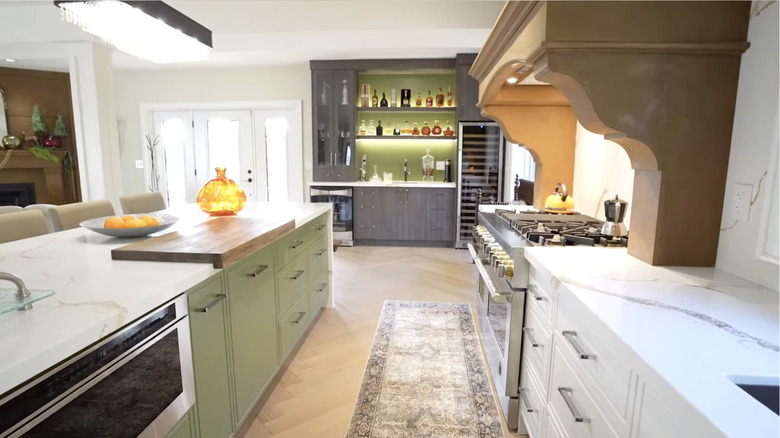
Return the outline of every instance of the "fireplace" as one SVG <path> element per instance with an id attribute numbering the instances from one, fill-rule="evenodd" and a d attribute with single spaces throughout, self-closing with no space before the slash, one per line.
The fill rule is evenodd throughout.
<path id="1" fill-rule="evenodd" d="M 0 184 L 0 205 L 12 205 L 24 207 L 31 204 L 35 204 L 36 200 L 34 183 L 6 183 L 4 184 Z"/>

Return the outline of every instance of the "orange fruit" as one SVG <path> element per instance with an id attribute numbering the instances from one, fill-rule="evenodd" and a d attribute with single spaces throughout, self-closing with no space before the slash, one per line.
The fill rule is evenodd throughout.
<path id="1" fill-rule="evenodd" d="M 148 225 L 143 220 L 135 218 L 132 218 L 132 219 L 125 221 L 125 228 L 140 228 L 145 227 Z"/>
<path id="2" fill-rule="evenodd" d="M 107 218 L 104 222 L 104 228 L 118 229 L 125 228 L 125 224 L 123 220 L 121 218 L 114 216 Z"/>
<path id="3" fill-rule="evenodd" d="M 133 219 L 138 219 L 135 216 L 131 215 L 124 215 L 122 218 L 122 220 L 126 222 Z"/>
<path id="4" fill-rule="evenodd" d="M 160 225 L 160 221 L 156 218 L 152 216 L 148 215 L 141 215 L 139 219 L 143 221 L 148 225 L 146 226 L 155 226 Z"/>

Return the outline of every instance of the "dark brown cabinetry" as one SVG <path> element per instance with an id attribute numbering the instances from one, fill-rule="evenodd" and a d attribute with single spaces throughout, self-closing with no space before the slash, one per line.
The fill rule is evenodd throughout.
<path id="1" fill-rule="evenodd" d="M 312 70 L 313 114 L 313 180 L 318 181 L 355 181 L 355 106 L 356 74 L 354 70 Z"/>
<path id="2" fill-rule="evenodd" d="M 468 74 L 468 73 L 477 54 L 458 54 L 456 57 L 456 87 L 458 98 L 457 118 L 459 122 L 468 121 L 493 121 L 490 119 L 482 116 L 479 108 L 477 104 L 479 100 L 479 82 Z"/>

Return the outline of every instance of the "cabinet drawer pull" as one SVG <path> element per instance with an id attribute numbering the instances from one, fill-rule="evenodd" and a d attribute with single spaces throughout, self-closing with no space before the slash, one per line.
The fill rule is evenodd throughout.
<path id="1" fill-rule="evenodd" d="M 215 299 L 204 307 L 194 309 L 198 312 L 206 313 L 213 307 L 220 302 L 227 298 L 227 294 L 218 294 Z"/>
<path id="2" fill-rule="evenodd" d="M 256 271 L 249 274 L 247 275 L 250 277 L 257 277 L 263 272 L 268 269 L 268 265 L 261 265 Z"/>
<path id="3" fill-rule="evenodd" d="M 432 207 L 431 209 L 435 211 L 442 211 L 446 210 L 446 207 Z"/>
<path id="4" fill-rule="evenodd" d="M 316 292 L 322 292 L 326 289 L 328 284 L 326 283 L 321 283 L 320 288 L 321 289 L 317 289 Z"/>
<path id="5" fill-rule="evenodd" d="M 292 276 L 287 279 L 295 280 L 299 279 L 304 272 L 304 270 L 297 270 L 295 274 Z"/>
<path id="6" fill-rule="evenodd" d="M 294 324 L 296 324 L 300 323 L 305 316 L 306 314 L 306 312 L 297 312 L 298 316 L 296 319 L 287 322 Z"/>
<path id="7" fill-rule="evenodd" d="M 530 284 L 527 287 L 527 291 L 532 295 L 533 299 L 537 301 L 541 301 L 545 299 L 546 298 L 542 296 L 538 293 L 536 285 Z"/>
<path id="8" fill-rule="evenodd" d="M 532 348 L 533 347 L 539 347 L 540 345 L 535 339 L 532 333 L 533 333 L 533 329 L 528 327 L 524 327 L 526 328 L 523 328 L 523 332 L 527 335 L 531 343 Z"/>
<path id="9" fill-rule="evenodd" d="M 304 241 L 300 240 L 295 240 L 290 247 L 291 249 L 295 249 L 304 243 Z"/>
<path id="10" fill-rule="evenodd" d="M 325 224 L 321 224 L 315 229 L 318 231 L 319 231 L 325 228 L 326 226 Z"/>
<path id="11" fill-rule="evenodd" d="M 585 351 L 576 338 L 578 333 L 575 331 L 562 331 L 562 334 L 567 340 L 575 350 L 581 359 L 594 359 L 597 357 L 593 354 L 590 354 Z"/>
<path id="12" fill-rule="evenodd" d="M 570 410 L 575 422 L 587 423 L 590 422 L 590 419 L 582 416 L 579 410 L 571 397 L 572 389 L 565 387 L 559 387 L 558 390 Z"/>
<path id="13" fill-rule="evenodd" d="M 315 254 L 315 256 L 320 256 L 326 253 L 327 251 L 327 249 L 322 249 L 321 251 Z"/>
<path id="14" fill-rule="evenodd" d="M 527 413 L 528 412 L 534 412 L 534 410 L 531 406 L 528 398 L 526 392 L 527 394 L 528 389 L 526 388 L 518 387 L 518 392 L 520 395 L 524 404 L 525 404 Z"/>
<path id="15" fill-rule="evenodd" d="M 448 195 L 445 193 L 433 193 L 433 196 L 441 196 L 445 197 Z"/>

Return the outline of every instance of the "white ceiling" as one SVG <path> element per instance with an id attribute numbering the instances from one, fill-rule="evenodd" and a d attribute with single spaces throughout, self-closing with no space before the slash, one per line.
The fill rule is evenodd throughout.
<path id="1" fill-rule="evenodd" d="M 453 57 L 458 53 L 475 53 L 480 50 L 505 2 L 498 0 L 414 0 L 191 0 L 166 0 L 168 4 L 211 30 L 213 35 L 213 48 L 209 60 L 204 62 L 160 65 L 141 60 L 117 51 L 113 55 L 113 66 L 118 69 L 147 69 L 208 68 L 293 64 L 318 59 L 440 58 Z M 54 58 L 40 59 L 18 55 L 20 47 L 38 46 L 42 44 L 85 41 L 100 43 L 98 39 L 61 20 L 59 10 L 51 0 L 0 1 L 0 66 L 67 71 L 67 60 Z M 2 61 L 12 52 L 18 60 L 13 64 Z"/>

